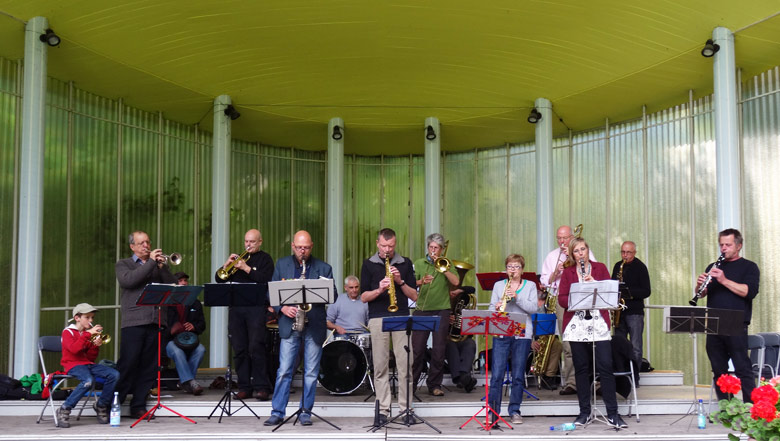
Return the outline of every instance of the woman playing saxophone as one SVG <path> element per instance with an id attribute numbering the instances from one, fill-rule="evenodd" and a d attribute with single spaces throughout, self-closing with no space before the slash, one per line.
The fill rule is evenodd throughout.
<path id="1" fill-rule="evenodd" d="M 524 331 L 520 328 L 520 332 L 512 336 L 493 336 L 493 361 L 491 366 L 490 399 L 490 405 L 497 413 L 501 413 L 501 393 L 502 381 L 508 361 L 511 356 L 512 376 L 512 384 L 508 412 L 511 422 L 517 424 L 522 423 L 520 408 L 522 402 L 525 368 L 530 348 L 533 331 L 531 315 L 537 311 L 537 285 L 521 278 L 525 262 L 523 256 L 516 254 L 510 254 L 505 260 L 507 279 L 495 283 L 492 293 L 490 310 L 511 313 L 523 313 L 527 315 Z"/>

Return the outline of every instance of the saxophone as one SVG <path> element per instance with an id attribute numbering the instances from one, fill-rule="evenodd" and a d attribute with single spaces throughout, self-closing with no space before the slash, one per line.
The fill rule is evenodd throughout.
<path id="1" fill-rule="evenodd" d="M 390 284 L 387 289 L 390 301 L 390 304 L 387 309 L 390 312 L 397 312 L 398 310 L 394 280 L 390 268 L 389 256 L 386 255 L 385 262 L 386 273 L 386 277 L 390 279 Z"/>
<path id="2" fill-rule="evenodd" d="M 511 298 L 511 292 L 510 288 L 511 282 L 511 278 L 508 278 L 506 284 L 504 292 L 502 296 L 501 303 L 499 304 L 498 311 L 504 313 L 508 302 Z"/>
<path id="3" fill-rule="evenodd" d="M 307 322 L 306 312 L 311 309 L 311 304 L 302 304 L 297 306 L 298 307 L 294 321 L 292 325 L 292 330 L 295 331 L 302 332 L 304 329 Z M 301 275 L 298 279 L 306 279 L 306 265 L 305 260 L 302 260 L 302 270 Z"/>
<path id="4" fill-rule="evenodd" d="M 625 301 L 621 294 L 619 301 L 618 309 L 614 311 L 613 316 L 613 328 L 617 328 L 620 323 L 621 313 L 625 306 Z M 623 269 L 626 262 L 625 259 L 623 259 L 619 268 L 618 275 L 618 280 L 621 284 L 623 281 Z"/>
<path id="5" fill-rule="evenodd" d="M 539 350 L 535 353 L 532 365 L 533 372 L 538 377 L 543 376 L 547 366 L 555 335 L 553 334 L 540 336 L 537 341 L 540 345 Z M 545 302 L 544 306 L 546 314 L 555 314 L 556 312 L 557 297 L 551 294 L 548 287 L 544 287 L 542 292 L 545 294 Z M 537 384 L 541 386 L 541 382 Z"/>

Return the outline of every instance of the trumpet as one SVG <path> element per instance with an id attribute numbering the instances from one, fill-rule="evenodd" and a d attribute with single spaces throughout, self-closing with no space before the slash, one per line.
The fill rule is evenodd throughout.
<path id="1" fill-rule="evenodd" d="M 162 263 L 168 263 L 175 266 L 180 264 L 182 260 L 182 257 L 180 253 L 171 253 L 170 255 L 166 255 L 166 254 L 161 255 L 161 258 L 164 259 Z"/>
<path id="2" fill-rule="evenodd" d="M 105 344 L 110 343 L 111 339 L 111 337 L 108 333 L 103 333 L 102 327 L 98 332 L 94 334 L 90 337 L 90 341 L 94 344 L 101 340 L 101 344 Z M 90 328 L 95 327 L 90 324 Z"/>
<path id="3" fill-rule="evenodd" d="M 249 252 L 249 248 L 246 248 L 242 254 L 238 256 L 235 260 L 225 267 L 217 270 L 217 276 L 222 280 L 226 280 L 235 273 L 238 269 L 236 266 L 239 260 L 245 262 L 249 260 L 248 254 Z"/>
<path id="4" fill-rule="evenodd" d="M 712 278 L 710 272 L 708 272 L 705 279 L 698 289 L 693 297 L 688 303 L 692 306 L 696 306 L 699 299 L 703 297 L 703 294 L 706 289 Z M 719 268 L 719 267 L 725 259 L 725 253 L 721 253 L 716 262 L 714 263 L 712 268 Z"/>

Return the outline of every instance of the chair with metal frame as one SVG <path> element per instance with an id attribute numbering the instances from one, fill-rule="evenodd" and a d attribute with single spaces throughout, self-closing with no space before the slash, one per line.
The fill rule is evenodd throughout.
<path id="1" fill-rule="evenodd" d="M 43 352 L 57 353 L 61 355 L 62 351 L 62 347 L 61 336 L 41 336 L 38 341 L 38 352 L 44 379 L 48 378 L 49 372 L 46 368 Z M 54 396 L 55 392 L 62 390 L 66 380 L 77 378 L 70 375 L 64 374 L 53 374 L 51 380 L 55 386 L 50 387 L 49 396 L 41 411 L 36 423 L 40 423 L 47 407 L 51 408 L 52 415 L 54 419 L 55 426 L 59 427 L 59 423 L 56 415 L 56 408 L 54 405 Z M 91 397 L 95 401 L 95 383 L 93 383 L 91 388 L 80 408 L 76 419 L 79 420 L 83 411 L 89 402 Z"/>

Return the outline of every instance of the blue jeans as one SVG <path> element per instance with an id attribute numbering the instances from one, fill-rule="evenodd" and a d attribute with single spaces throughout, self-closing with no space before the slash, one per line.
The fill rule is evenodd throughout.
<path id="1" fill-rule="evenodd" d="M 182 384 L 195 378 L 195 374 L 205 354 L 205 347 L 201 344 L 200 344 L 188 354 L 180 348 L 171 340 L 166 346 L 166 353 L 175 363 L 180 382 Z"/>
<path id="2" fill-rule="evenodd" d="M 81 398 L 89 392 L 96 378 L 103 379 L 103 387 L 100 397 L 97 402 L 99 407 L 108 408 L 112 403 L 114 391 L 119 378 L 119 371 L 110 367 L 93 363 L 89 364 L 75 366 L 66 373 L 80 380 L 79 384 L 68 397 L 62 405 L 66 408 L 72 408 L 76 406 Z"/>
<path id="3" fill-rule="evenodd" d="M 499 415 L 501 412 L 502 386 L 508 360 L 511 355 L 511 364 L 512 380 L 508 415 L 519 414 L 523 396 L 526 363 L 530 349 L 531 339 L 516 339 L 512 337 L 493 337 L 493 352 L 491 370 L 491 377 L 489 394 L 490 398 L 490 405 Z"/>
<path id="4" fill-rule="evenodd" d="M 281 340 L 279 354 L 280 352 L 279 368 L 276 379 L 272 403 L 272 415 L 284 418 L 289 398 L 290 388 L 296 365 L 297 356 L 302 340 L 304 340 L 303 368 L 304 372 L 301 406 L 310 412 L 314 405 L 317 381 L 320 367 L 320 361 L 322 353 L 322 345 L 315 343 L 308 331 L 303 334 L 293 330 L 291 336 Z"/>

